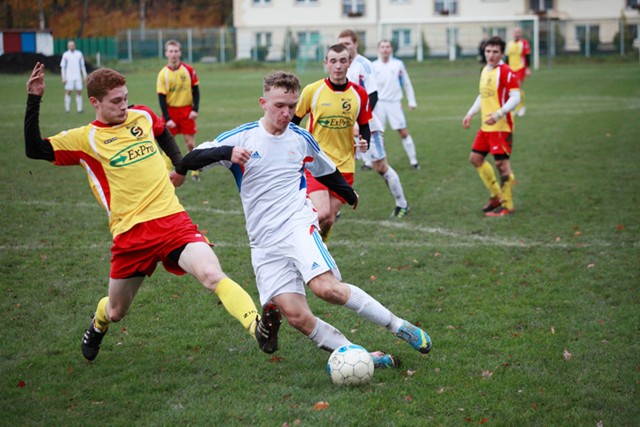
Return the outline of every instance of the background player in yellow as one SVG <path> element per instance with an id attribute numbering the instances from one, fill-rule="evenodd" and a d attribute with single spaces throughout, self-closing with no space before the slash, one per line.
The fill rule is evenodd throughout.
<path id="1" fill-rule="evenodd" d="M 183 134 L 188 153 L 195 148 L 195 136 L 197 132 L 196 121 L 198 114 L 200 94 L 198 85 L 199 81 L 196 73 L 192 66 L 181 61 L 181 44 L 175 40 L 170 40 L 165 43 L 165 55 L 168 60 L 167 65 L 161 69 L 157 77 L 157 91 L 160 105 L 167 127 L 172 135 Z M 192 171 L 192 179 L 195 181 L 199 180 L 199 171 Z"/>
<path id="2" fill-rule="evenodd" d="M 529 42 L 522 37 L 522 28 L 516 27 L 513 31 L 513 39 L 507 44 L 505 52 L 508 60 L 508 64 L 515 74 L 518 79 L 520 87 L 520 94 L 521 100 L 515 111 L 516 115 L 520 117 L 525 115 L 526 110 L 524 92 L 522 88 L 523 83 L 526 77 L 530 76 L 531 72 L 529 67 L 530 61 L 530 55 L 531 51 Z"/>
<path id="3" fill-rule="evenodd" d="M 174 187 L 183 184 L 186 171 L 181 168 L 182 157 L 173 137 L 153 111 L 145 106 L 128 107 L 128 93 L 125 77 L 113 70 L 105 68 L 94 71 L 87 79 L 87 96 L 96 113 L 95 120 L 87 125 L 65 131 L 48 138 L 42 139 L 39 126 L 40 103 L 45 91 L 44 65 L 37 62 L 27 83 L 28 98 L 24 124 L 26 153 L 29 158 L 46 160 L 60 166 L 80 165 L 86 169 L 92 191 L 109 216 L 109 225 L 113 238 L 108 295 L 99 301 L 93 318 L 83 337 L 81 346 L 84 357 L 90 361 L 95 360 L 110 323 L 119 321 L 127 314 L 140 287 L 146 276 L 151 276 L 160 261 L 168 272 L 178 275 L 190 274 L 218 296 L 227 310 L 254 336 L 259 317 L 256 307 L 248 293 L 224 273 L 206 238 L 192 221 L 178 200 Z M 171 159 L 177 169 L 170 176 L 158 151 L 156 142 Z M 265 337 L 260 335 L 257 341 L 262 349 Z"/>
<path id="4" fill-rule="evenodd" d="M 318 142 L 321 148 L 336 165 L 349 184 L 353 186 L 355 167 L 355 150 L 366 152 L 369 146 L 371 112 L 368 106 L 368 95 L 362 87 L 348 81 L 346 75 L 352 59 L 347 48 L 341 44 L 335 44 L 326 52 L 324 64 L 329 76 L 308 85 L 302 91 L 292 123 L 299 124 L 306 115 L 310 114 L 308 129 Z M 317 211 L 322 237 L 326 240 L 335 221 L 337 213 L 345 202 L 343 198 L 319 182 L 307 171 L 307 191 Z M 354 142 L 354 127 L 358 123 L 361 132 Z"/>
<path id="5" fill-rule="evenodd" d="M 482 125 L 474 140 L 469 158 L 490 193 L 489 202 L 482 208 L 486 216 L 504 216 L 514 213 L 512 189 L 515 179 L 510 162 L 513 139 L 513 120 L 511 112 L 518 104 L 520 100 L 518 80 L 513 72 L 502 60 L 504 54 L 505 42 L 499 37 L 491 37 L 485 44 L 485 57 L 488 64 L 482 69 L 479 86 L 479 94 L 462 121 L 462 127 L 469 128 L 473 117 L 476 113 L 481 112 Z M 485 159 L 490 152 L 493 156 L 502 184 L 498 185 L 493 168 Z"/>

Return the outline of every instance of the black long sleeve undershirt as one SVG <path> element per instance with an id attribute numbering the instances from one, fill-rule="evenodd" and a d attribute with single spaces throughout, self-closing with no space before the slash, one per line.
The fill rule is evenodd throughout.
<path id="1" fill-rule="evenodd" d="M 332 173 L 327 175 L 315 177 L 317 181 L 324 185 L 347 201 L 348 204 L 352 206 L 357 202 L 358 198 L 357 194 L 344 178 L 340 171 L 337 169 Z"/>
<path id="2" fill-rule="evenodd" d="M 193 111 L 198 112 L 199 108 L 200 96 L 199 85 L 198 87 L 197 85 L 192 87 L 192 95 L 193 99 L 192 108 Z"/>
<path id="3" fill-rule="evenodd" d="M 213 163 L 225 160 L 230 161 L 231 159 L 233 148 L 232 146 L 221 146 L 211 148 L 194 150 L 187 154 L 182 160 L 182 168 L 186 170 L 198 170 Z"/>
<path id="4" fill-rule="evenodd" d="M 42 97 L 37 95 L 29 94 L 27 100 L 24 124 L 25 154 L 28 158 L 55 161 L 55 156 L 53 148 L 48 140 L 42 139 L 39 127 L 39 120 L 40 104 Z"/>
<path id="5" fill-rule="evenodd" d="M 165 154 L 170 158 L 173 165 L 177 172 L 185 176 L 186 170 L 182 166 L 182 155 L 180 150 L 173 136 L 165 126 L 163 133 L 155 138 L 158 144 Z"/>
<path id="6" fill-rule="evenodd" d="M 168 112 L 168 105 L 166 101 L 166 95 L 164 94 L 158 94 L 159 102 L 163 117 L 165 121 L 166 122 L 167 122 L 171 119 Z"/>

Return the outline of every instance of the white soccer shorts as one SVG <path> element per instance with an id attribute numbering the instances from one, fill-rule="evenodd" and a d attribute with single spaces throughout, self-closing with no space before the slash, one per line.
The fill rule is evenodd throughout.
<path id="1" fill-rule="evenodd" d="M 375 108 L 374 112 L 377 116 L 384 127 L 388 120 L 391 129 L 395 130 L 407 128 L 407 124 L 401 101 L 378 101 Z"/>
<path id="2" fill-rule="evenodd" d="M 299 226 L 287 238 L 267 248 L 252 248 L 251 254 L 253 267 L 260 296 L 260 302 L 263 306 L 276 296 L 285 293 L 294 293 L 306 295 L 305 284 L 315 277 L 330 270 L 341 281 L 341 276 L 338 268 L 316 228 L 309 226 Z"/>
<path id="3" fill-rule="evenodd" d="M 75 90 L 82 90 L 83 87 L 82 80 L 76 80 L 67 80 L 64 86 L 64 89 L 68 91 Z"/>

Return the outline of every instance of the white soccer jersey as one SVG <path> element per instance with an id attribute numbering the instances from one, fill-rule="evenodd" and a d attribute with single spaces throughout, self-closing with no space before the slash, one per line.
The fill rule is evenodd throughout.
<path id="1" fill-rule="evenodd" d="M 78 50 L 72 51 L 68 50 L 63 54 L 60 65 L 62 76 L 67 81 L 81 80 L 86 77 L 86 69 L 83 54 Z"/>
<path id="2" fill-rule="evenodd" d="M 243 166 L 227 161 L 216 162 L 209 166 L 222 165 L 230 169 L 234 176 L 239 190 L 246 219 L 246 227 L 252 248 L 270 246 L 286 238 L 297 226 L 314 224 L 318 227 L 317 214 L 306 194 L 305 167 L 315 176 L 323 176 L 334 172 L 336 168 L 334 164 L 321 150 L 317 142 L 309 132 L 291 123 L 286 131 L 281 135 L 272 135 L 263 128 L 262 120 L 248 123 L 221 134 L 213 141 L 205 142 L 195 148 L 196 150 L 221 146 L 240 146 L 252 151 L 251 159 Z"/>
<path id="3" fill-rule="evenodd" d="M 380 59 L 373 61 L 372 65 L 375 77 L 378 87 L 378 99 L 382 101 L 401 101 L 403 97 L 403 88 L 406 95 L 409 108 L 418 106 L 417 105 L 413 87 L 405 66 L 404 62 L 392 56 L 387 63 L 380 60 Z"/>
<path id="4" fill-rule="evenodd" d="M 361 86 L 366 90 L 368 95 L 379 90 L 373 71 L 372 65 L 370 61 L 362 55 L 358 54 L 349 67 L 347 74 L 347 78 L 348 80 Z M 377 118 L 374 115 L 369 123 L 371 131 L 382 131 L 383 127 Z"/>

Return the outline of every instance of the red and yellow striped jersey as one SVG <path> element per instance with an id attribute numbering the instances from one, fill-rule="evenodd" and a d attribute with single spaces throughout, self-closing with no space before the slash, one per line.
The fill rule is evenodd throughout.
<path id="1" fill-rule="evenodd" d="M 195 70 L 189 65 L 180 61 L 178 68 L 174 70 L 167 65 L 159 72 L 157 79 L 157 93 L 166 95 L 167 106 L 178 107 L 189 106 L 193 104 L 192 88 L 200 83 Z"/>
<path id="2" fill-rule="evenodd" d="M 509 98 L 509 91 L 520 87 L 515 75 L 509 67 L 501 61 L 496 67 L 485 66 L 482 70 L 479 86 L 479 91 L 481 99 L 481 112 L 483 120 L 481 130 L 488 132 L 513 132 L 513 121 L 511 112 L 507 114 L 493 125 L 488 125 L 484 123 L 485 118 L 502 107 Z"/>
<path id="3" fill-rule="evenodd" d="M 62 132 L 48 139 L 53 147 L 55 155 L 55 164 L 61 166 L 80 165 L 85 168 L 93 194 L 108 213 L 110 231 L 114 237 L 128 230 L 136 224 L 180 212 L 184 210 L 176 196 L 174 187 L 169 178 L 167 168 L 154 138 L 164 130 L 163 121 L 145 106 L 136 106 L 129 109 L 127 119 L 120 125 L 107 125 L 96 120 L 88 125 Z"/>
<path id="4" fill-rule="evenodd" d="M 340 92 L 334 91 L 327 79 L 322 79 L 306 86 L 303 90 L 299 99 L 295 115 L 302 118 L 308 113 L 310 114 L 308 130 L 315 138 L 322 149 L 343 173 L 355 173 L 354 145 L 354 125 L 357 123 L 361 125 L 369 123 L 371 119 L 371 113 L 368 104 L 368 95 L 362 87 L 349 82 L 345 90 Z"/>

